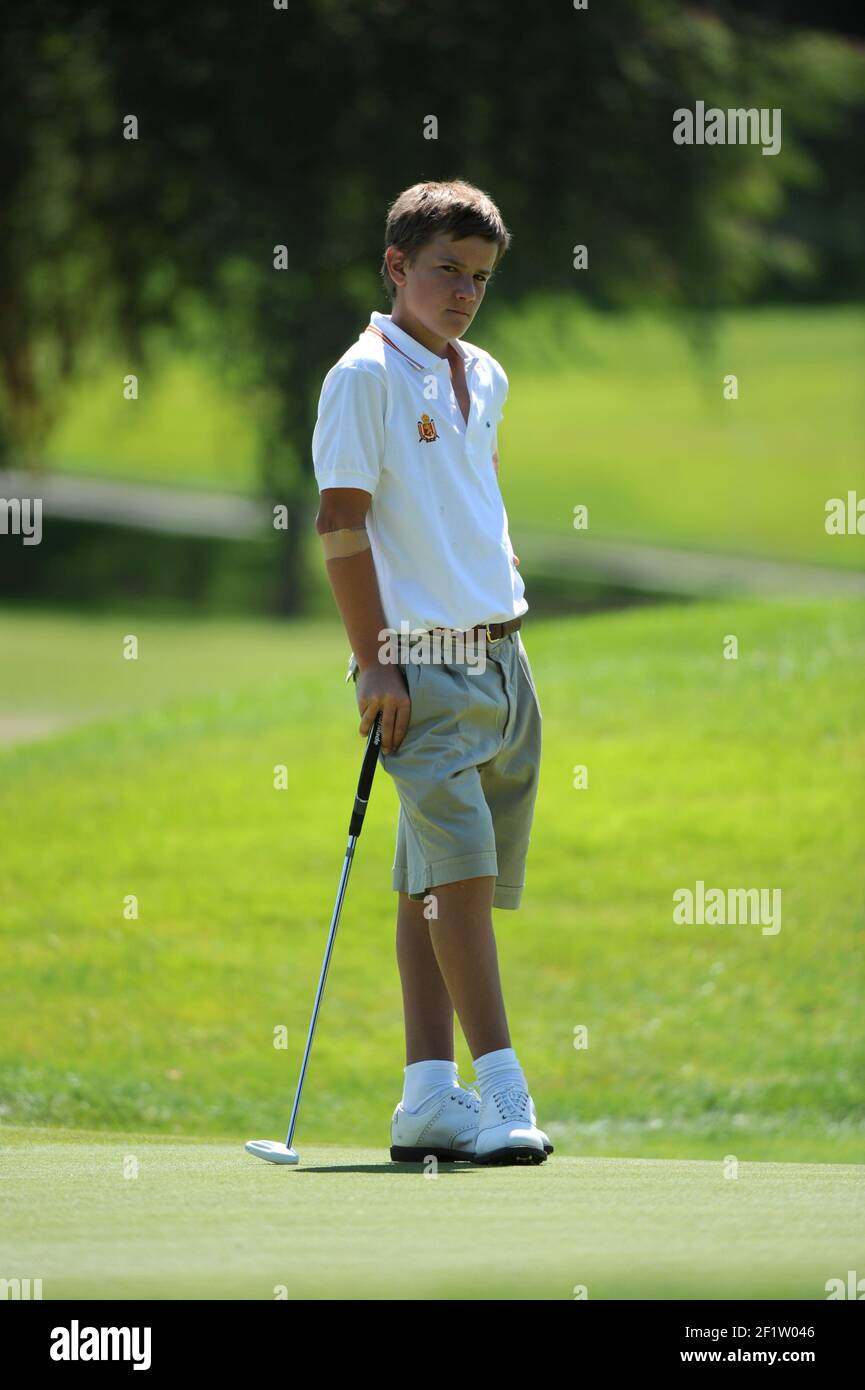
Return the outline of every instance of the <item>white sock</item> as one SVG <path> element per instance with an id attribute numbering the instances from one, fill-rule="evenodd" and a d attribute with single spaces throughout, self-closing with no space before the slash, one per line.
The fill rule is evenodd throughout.
<path id="1" fill-rule="evenodd" d="M 414 1113 L 423 1108 L 437 1095 L 444 1091 L 455 1089 L 458 1085 L 457 1063 L 452 1060 L 439 1060 L 435 1059 L 422 1061 L 407 1065 L 404 1069 L 405 1078 L 402 1105 L 405 1110 Z"/>
<path id="2" fill-rule="evenodd" d="M 515 1084 L 528 1091 L 528 1085 L 513 1048 L 509 1047 L 493 1051 L 473 1060 L 482 1100 L 492 1091 L 503 1085 Z"/>

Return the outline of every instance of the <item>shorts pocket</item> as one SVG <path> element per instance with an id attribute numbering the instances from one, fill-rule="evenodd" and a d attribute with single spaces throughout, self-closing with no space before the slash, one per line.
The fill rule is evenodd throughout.
<path id="1" fill-rule="evenodd" d="M 414 702 L 416 693 L 421 683 L 423 672 L 423 663 L 405 662 L 401 667 L 406 683 L 410 697 Z"/>
<path id="2" fill-rule="evenodd" d="M 518 647 L 518 659 L 524 674 L 531 690 L 539 715 L 542 717 L 540 705 L 534 681 L 527 654 L 521 640 Z"/>

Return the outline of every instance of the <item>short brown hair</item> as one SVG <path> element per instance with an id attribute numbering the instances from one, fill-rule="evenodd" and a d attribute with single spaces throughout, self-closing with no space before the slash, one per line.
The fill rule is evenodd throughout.
<path id="1" fill-rule="evenodd" d="M 476 236 L 497 243 L 495 269 L 511 244 L 511 236 L 496 205 L 484 191 L 463 180 L 457 179 L 444 182 L 424 182 L 416 184 L 403 191 L 389 207 L 385 232 L 385 249 L 392 244 L 404 252 L 411 264 L 420 248 L 441 233 L 447 233 L 458 239 Z M 396 289 L 383 256 L 381 267 L 381 278 L 387 294 L 394 302 Z"/>

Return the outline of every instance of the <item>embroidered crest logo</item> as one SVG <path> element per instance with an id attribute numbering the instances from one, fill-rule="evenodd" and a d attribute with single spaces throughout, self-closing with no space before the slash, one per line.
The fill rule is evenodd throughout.
<path id="1" fill-rule="evenodd" d="M 429 415 L 423 414 L 417 423 L 419 434 L 419 442 L 433 442 L 439 438 L 435 424 Z"/>

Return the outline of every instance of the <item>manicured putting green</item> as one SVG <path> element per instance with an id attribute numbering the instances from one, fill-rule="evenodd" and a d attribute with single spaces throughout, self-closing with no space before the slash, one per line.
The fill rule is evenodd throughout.
<path id="1" fill-rule="evenodd" d="M 861 1213 L 865 1171 L 857 1165 L 740 1163 L 736 1177 L 727 1154 L 714 1161 L 553 1157 L 540 1167 L 483 1170 L 467 1164 L 441 1165 L 433 1178 L 419 1165 L 391 1165 L 386 1148 L 325 1146 L 298 1142 L 301 1166 L 287 1169 L 260 1162 L 243 1151 L 244 1134 L 220 1141 L 4 1126 L 0 1131 L 0 1220 L 3 1274 L 43 1279 L 43 1298 L 202 1299 L 348 1298 L 573 1299 L 582 1285 L 591 1299 L 826 1299 L 826 1281 L 865 1267 Z"/>

